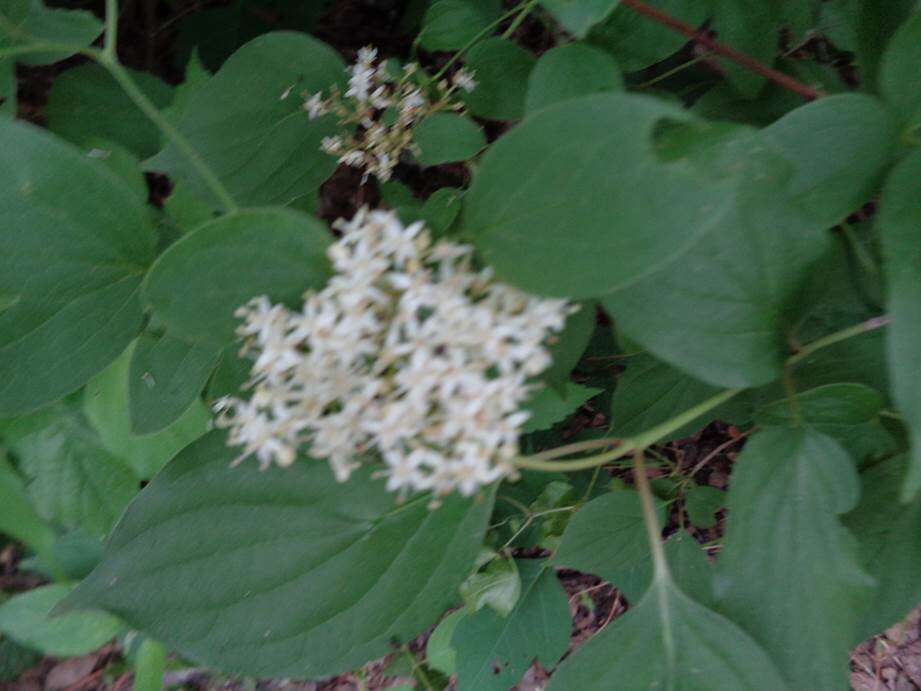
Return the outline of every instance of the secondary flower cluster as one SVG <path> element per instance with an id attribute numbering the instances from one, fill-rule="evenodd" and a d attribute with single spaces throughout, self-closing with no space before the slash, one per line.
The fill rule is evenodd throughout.
<path id="1" fill-rule="evenodd" d="M 304 94 L 304 108 L 312 119 L 331 113 L 337 115 L 340 125 L 346 126 L 356 134 L 324 138 L 321 149 L 327 153 L 338 157 L 339 162 L 365 170 L 365 175 L 373 175 L 382 181 L 389 180 L 402 152 L 413 149 L 412 126 L 436 112 L 447 110 L 456 111 L 463 109 L 463 105 L 453 100 L 459 90 L 471 92 L 476 86 L 472 73 L 461 68 L 449 80 L 432 81 L 424 88 L 413 77 L 422 75 L 417 64 L 409 62 L 395 76 L 387 63 L 376 64 L 377 50 L 370 46 L 359 50 L 356 63 L 349 68 L 350 75 L 348 87 L 343 97 L 335 86 L 325 98 L 321 92 Z"/>
<path id="2" fill-rule="evenodd" d="M 339 481 L 345 481 L 364 457 L 379 457 L 386 466 L 387 489 L 402 493 L 431 490 L 440 495 L 456 490 L 467 496 L 501 477 L 513 475 L 520 431 L 529 414 L 519 409 L 534 387 L 527 381 L 551 364 L 544 342 L 561 328 L 573 308 L 563 300 L 536 298 L 492 279 L 490 269 L 475 270 L 470 247 L 445 241 L 434 244 L 421 222 L 404 227 L 393 212 L 360 210 L 350 222 L 336 222 L 343 235 L 327 252 L 336 272 L 323 291 L 307 293 L 302 309 L 296 312 L 259 296 L 237 312 L 245 321 L 238 330 L 255 360 L 248 386 L 253 391 L 249 399 L 227 398 L 218 403 L 218 425 L 230 428 L 229 443 L 243 446 L 241 459 L 254 453 L 262 465 L 290 466 L 304 443 L 312 456 L 327 459 Z"/>

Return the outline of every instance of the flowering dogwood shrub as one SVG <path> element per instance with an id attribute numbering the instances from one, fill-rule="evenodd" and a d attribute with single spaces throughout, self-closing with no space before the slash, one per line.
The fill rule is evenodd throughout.
<path id="1" fill-rule="evenodd" d="M 435 0 L 365 8 L 382 22 L 333 39 L 337 5 L 267 0 L 182 12 L 170 20 L 186 80 L 174 86 L 145 71 L 125 27 L 131 13 L 106 0 L 105 16 L 23 0 L 0 0 L 0 525 L 5 568 L 33 574 L 0 598 L 0 681 L 45 656 L 82 656 L 113 641 L 138 690 L 160 687 L 166 663 L 258 678 L 323 680 L 345 674 L 359 687 L 504 691 L 527 677 L 554 691 L 625 689 L 791 690 L 847 687 L 849 649 L 903 621 L 921 600 L 921 111 L 921 10 L 913 0 L 772 3 L 620 0 Z M 20 87 L 54 74 L 47 101 L 17 108 Z"/>

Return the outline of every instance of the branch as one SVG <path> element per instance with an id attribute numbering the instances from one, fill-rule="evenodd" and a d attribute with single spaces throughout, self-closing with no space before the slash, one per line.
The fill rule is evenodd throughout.
<path id="1" fill-rule="evenodd" d="M 760 75 L 809 101 L 815 100 L 823 96 L 823 93 L 763 64 L 751 57 L 730 47 L 720 43 L 707 34 L 639 0 L 620 0 L 620 4 L 628 7 L 635 12 L 648 18 L 704 46 L 714 53 L 732 61 L 744 68 Z"/>

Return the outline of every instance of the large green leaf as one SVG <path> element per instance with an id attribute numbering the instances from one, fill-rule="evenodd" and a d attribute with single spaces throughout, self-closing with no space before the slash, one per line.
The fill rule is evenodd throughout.
<path id="1" fill-rule="evenodd" d="M 53 584 L 34 589 L 16 596 L 0 606 L 0 631 L 20 643 L 39 650 L 48 655 L 59 657 L 77 656 L 92 652 L 117 635 L 122 629 L 121 623 L 112 616 L 97 612 L 75 612 L 56 617 L 51 614 L 54 607 L 72 591 L 69 585 Z"/>
<path id="2" fill-rule="evenodd" d="M 845 525 L 857 536 L 863 565 L 877 580 L 877 588 L 861 619 L 854 642 L 861 641 L 879 633 L 905 618 L 921 599 L 921 499 L 917 498 L 907 505 L 901 503 L 899 499 L 900 489 L 908 459 L 896 456 L 861 473 L 862 493 L 860 504 L 844 517 Z"/>
<path id="3" fill-rule="evenodd" d="M 834 439 L 858 461 L 891 453 L 895 447 L 894 440 L 880 423 L 879 414 L 884 407 L 885 399 L 878 391 L 865 385 L 856 383 L 835 383 L 799 392 L 792 401 L 788 398 L 774 401 L 763 407 L 756 413 L 755 422 L 762 427 L 789 427 L 794 425 L 798 417 L 818 431 Z"/>
<path id="4" fill-rule="evenodd" d="M 56 78 L 49 93 L 45 112 L 49 128 L 56 134 L 80 146 L 85 146 L 100 138 L 119 144 L 141 157 L 151 156 L 160 149 L 161 141 L 159 130 L 136 106 L 104 68 L 92 63 L 76 66 Z M 173 89 L 148 73 L 132 72 L 131 78 L 159 110 L 165 108 L 172 98 Z"/>
<path id="5" fill-rule="evenodd" d="M 746 161 L 747 175 L 737 195 L 734 222 L 725 224 L 710 242 L 701 242 L 682 258 L 680 269 L 669 265 L 631 286 L 608 295 L 603 302 L 624 333 L 661 359 L 710 384 L 721 386 L 759 386 L 779 377 L 788 352 L 783 341 L 803 310 L 801 295 L 813 269 L 831 249 L 833 237 L 824 229 L 862 204 L 889 158 L 892 132 L 887 117 L 875 100 L 862 95 L 832 97 L 794 111 L 754 138 L 762 145 L 762 159 Z"/>
<path id="6" fill-rule="evenodd" d="M 173 337 L 169 333 L 155 334 L 144 333 L 138 340 L 131 359 L 128 381 L 128 398 L 131 431 L 135 434 L 151 434 L 168 428 L 193 406 L 204 388 L 208 378 L 218 363 L 220 351 L 214 348 Z"/>
<path id="7" fill-rule="evenodd" d="M 126 464 L 106 451 L 101 444 L 98 437 L 79 413 L 62 406 L 57 418 L 47 426 L 19 440 L 11 446 L 20 460 L 21 468 L 27 480 L 27 490 L 38 513 L 47 520 L 68 529 L 83 528 L 86 532 L 98 536 L 105 536 L 138 490 L 139 479 Z"/>
<path id="8" fill-rule="evenodd" d="M 801 203 L 803 209 L 819 226 L 831 226 L 841 222 L 851 213 L 859 209 L 874 194 L 882 173 L 891 160 L 895 138 L 894 124 L 877 99 L 860 94 L 844 94 L 827 97 L 795 109 L 762 131 L 762 135 L 793 167 L 793 175 L 788 193 Z"/>
<path id="9" fill-rule="evenodd" d="M 301 107 L 300 91 L 328 93 L 333 84 L 341 84 L 345 74 L 342 61 L 331 48 L 305 34 L 277 32 L 255 38 L 235 52 L 214 76 L 193 93 L 182 111 L 178 127 L 239 204 L 246 205 L 277 203 L 285 204 L 316 190 L 335 168 L 336 160 L 319 150 L 321 140 L 335 132 L 336 126 L 332 115 L 312 121 Z M 186 157 L 172 143 L 147 163 L 148 167 L 189 183 L 200 196 L 211 199 L 210 192 Z M 290 97 L 281 98 L 290 87 Z"/>
<path id="10" fill-rule="evenodd" d="M 538 61 L 528 80 L 528 88 L 525 107 L 527 112 L 531 113 L 558 102 L 599 92 L 620 90 L 624 87 L 617 63 L 605 52 L 584 43 L 573 43 L 556 47 L 543 54 Z"/>
<path id="11" fill-rule="evenodd" d="M 0 218 L 0 293 L 9 304 L 0 314 L 0 416 L 10 416 L 35 409 L 75 390 L 111 362 L 140 330 L 142 315 L 137 293 L 142 277 L 153 256 L 154 238 L 145 208 L 126 185 L 97 162 L 88 159 L 76 149 L 35 128 L 20 123 L 0 122 Z"/>
<path id="12" fill-rule="evenodd" d="M 907 135 L 917 138 L 918 130 L 921 125 L 921 75 L 918 70 L 918 66 L 921 61 L 921 12 L 917 12 L 905 22 L 894 36 L 882 59 L 880 77 L 880 87 L 889 106 Z"/>
<path id="13" fill-rule="evenodd" d="M 787 354 L 782 335 L 792 327 L 796 317 L 797 299 L 810 270 L 831 246 L 832 238 L 824 229 L 806 221 L 796 204 L 778 205 L 783 196 L 782 178 L 764 179 L 759 187 L 749 187 L 744 204 L 738 209 L 737 222 L 719 233 L 718 242 L 702 242 L 681 258 L 680 267 L 668 267 L 632 286 L 604 297 L 602 303 L 615 319 L 619 329 L 657 357 L 704 382 L 718 386 L 757 386 L 779 378 Z"/>
<path id="14" fill-rule="evenodd" d="M 567 597 L 559 583 L 554 570 L 539 560 L 518 560 L 518 566 L 522 581 L 522 593 L 514 609 L 504 618 L 488 607 L 458 621 L 451 640 L 456 655 L 457 691 L 503 691 L 516 684 L 535 659 L 546 669 L 551 669 L 568 648 L 571 624 Z"/>
<path id="15" fill-rule="evenodd" d="M 331 237 L 319 221 L 299 212 L 283 209 L 257 209 L 231 214 L 200 226 L 170 247 L 152 267 L 144 284 L 144 298 L 174 336 L 219 346 L 233 340 L 238 321 L 234 316 L 235 310 L 257 296 L 266 295 L 274 301 L 296 303 L 307 289 L 321 287 L 330 273 L 325 251 Z"/>
<path id="16" fill-rule="evenodd" d="M 548 691 L 605 691 L 612 688 L 621 691 L 647 691 L 652 688 L 667 691 L 782 691 L 787 688 L 777 670 L 762 648 L 734 623 L 690 598 L 668 578 L 655 581 L 650 592 L 624 615 L 592 638 L 563 663 L 552 677 Z"/>
<path id="17" fill-rule="evenodd" d="M 654 132 L 662 122 L 686 124 L 695 131 L 694 143 L 724 130 L 698 122 L 683 111 L 660 101 L 634 95 L 605 93 L 569 100 L 539 111 L 497 141 L 484 156 L 466 201 L 465 224 L 477 247 L 500 278 L 532 292 L 577 298 L 599 295 L 630 284 L 686 252 L 709 229 L 718 226 L 732 206 L 733 176 L 721 176 L 689 159 L 686 150 L 673 160 L 662 160 L 667 154 L 654 145 Z"/>
<path id="18" fill-rule="evenodd" d="M 69 601 L 71 606 L 104 608 L 195 661 L 227 671 L 259 676 L 319 677 L 343 672 L 390 651 L 393 642 L 411 640 L 457 600 L 457 586 L 469 571 L 480 548 L 492 504 L 490 497 L 472 501 L 450 496 L 434 511 L 424 495 L 401 505 L 363 470 L 340 486 L 324 462 L 305 459 L 290 468 L 260 471 L 255 461 L 229 467 L 239 450 L 227 447 L 225 434 L 208 434 L 177 457 L 137 498 L 113 533 L 103 562 L 78 588 Z"/>
<path id="19" fill-rule="evenodd" d="M 500 120 L 511 120 L 520 118 L 524 113 L 524 106 L 528 77 L 536 61 L 530 53 L 511 41 L 495 37 L 479 42 L 468 51 L 465 58 L 466 67 L 474 73 L 477 87 L 470 93 L 462 96 L 472 114 L 484 118 Z"/>
<path id="20" fill-rule="evenodd" d="M 853 462 L 837 443 L 823 434 L 806 428 L 785 429 L 775 428 L 757 433 L 749 440 L 732 475 L 726 538 L 718 562 L 717 594 L 721 610 L 766 648 L 793 688 L 845 689 L 848 678 L 848 658 L 861 608 L 872 584 L 857 560 L 854 539 L 839 523 L 838 515 L 855 507 L 859 493 L 859 483 Z"/>
<path id="21" fill-rule="evenodd" d="M 652 572 L 652 562 L 643 522 L 642 508 L 637 493 L 631 490 L 617 490 L 605 494 L 587 503 L 570 520 L 553 560 L 555 566 L 574 569 L 599 576 L 619 589 L 629 601 L 634 602 L 640 598 L 648 586 Z M 664 517 L 664 509 L 660 509 L 659 521 Z"/>
<path id="22" fill-rule="evenodd" d="M 126 462 L 142 480 L 151 478 L 178 452 L 207 431 L 211 416 L 202 401 L 193 401 L 172 424 L 153 434 L 138 435 L 132 432 L 130 414 L 130 367 L 137 344 L 133 343 L 113 364 L 87 384 L 84 394 L 84 411 L 98 433 L 105 448 Z"/>
<path id="23" fill-rule="evenodd" d="M 719 393 L 720 389 L 700 381 L 643 352 L 626 360 L 626 369 L 618 378 L 612 402 L 612 432 L 618 436 L 624 437 L 642 433 L 662 423 Z M 662 442 L 685 437 L 715 419 L 731 422 L 745 421 L 749 412 L 749 403 L 743 398 L 737 397 L 707 413 L 706 417 L 695 420 L 679 428 L 662 438 Z"/>
<path id="24" fill-rule="evenodd" d="M 921 378 L 919 354 L 921 350 L 921 188 L 918 183 L 921 175 L 921 152 L 915 152 L 894 170 L 885 186 L 880 203 L 881 211 L 878 223 L 882 235 L 887 289 L 887 310 L 892 319 L 887 336 L 887 350 L 891 392 L 910 430 L 912 441 L 912 453 L 903 493 L 905 499 L 915 496 L 921 487 L 921 387 L 917 384 Z"/>

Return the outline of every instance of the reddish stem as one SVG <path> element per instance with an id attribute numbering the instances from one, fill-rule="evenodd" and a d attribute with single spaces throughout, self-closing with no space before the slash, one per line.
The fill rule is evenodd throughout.
<path id="1" fill-rule="evenodd" d="M 704 46 L 714 53 L 732 61 L 746 69 L 762 76 L 809 101 L 815 100 L 823 96 L 822 93 L 792 78 L 761 63 L 747 55 L 718 42 L 709 35 L 639 0 L 620 0 L 620 4 L 670 29 L 687 37 Z"/>

